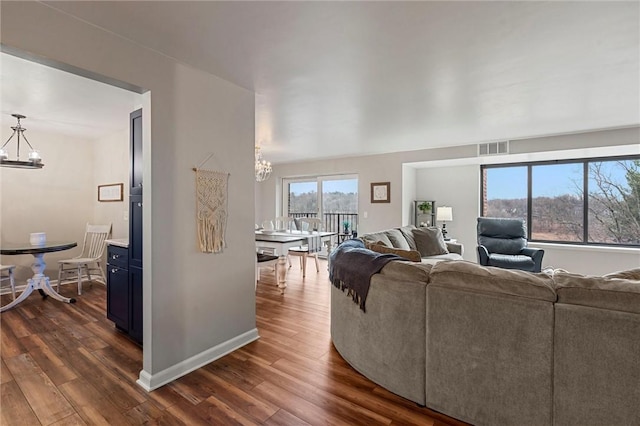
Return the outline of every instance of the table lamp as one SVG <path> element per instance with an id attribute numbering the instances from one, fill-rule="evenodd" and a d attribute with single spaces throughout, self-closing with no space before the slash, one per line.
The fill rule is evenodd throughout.
<path id="1" fill-rule="evenodd" d="M 452 207 L 441 206 L 443 207 L 437 207 L 436 214 L 436 221 L 443 221 L 442 232 L 443 236 L 446 240 L 447 235 L 446 224 L 447 221 L 452 221 Z"/>

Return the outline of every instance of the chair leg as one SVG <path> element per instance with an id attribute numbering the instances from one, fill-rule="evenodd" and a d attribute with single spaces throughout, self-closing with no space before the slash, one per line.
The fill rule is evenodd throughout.
<path id="1" fill-rule="evenodd" d="M 59 294 L 61 279 L 62 281 L 63 270 L 63 266 L 64 266 L 61 262 L 59 265 L 58 281 L 57 282 L 56 290 Z"/>
<path id="2" fill-rule="evenodd" d="M 260 274 L 260 269 L 256 260 L 255 267 L 255 289 L 257 292 L 257 285 L 259 280 Z"/>
<path id="3" fill-rule="evenodd" d="M 307 255 L 306 253 L 301 257 L 303 275 L 302 275 L 304 279 L 306 276 L 306 271 L 307 259 Z"/>
<path id="4" fill-rule="evenodd" d="M 107 282 L 105 274 L 103 268 L 101 266 L 100 262 L 97 262 L 98 267 L 102 278 L 103 279 L 103 283 L 106 287 L 106 282 Z"/>
<path id="5" fill-rule="evenodd" d="M 316 253 L 314 256 L 316 268 L 317 272 L 319 272 L 319 263 L 318 256 Z"/>
<path id="6" fill-rule="evenodd" d="M 12 295 L 12 299 L 15 300 L 15 295 L 16 297 L 15 290 L 15 286 L 14 273 L 13 269 L 10 269 L 9 272 L 9 277 Z"/>
<path id="7" fill-rule="evenodd" d="M 81 295 L 82 293 L 82 289 L 81 270 L 81 265 L 78 265 L 77 270 L 77 275 L 78 291 L 78 295 Z"/>
<path id="8" fill-rule="evenodd" d="M 92 284 L 93 280 L 90 273 L 90 269 L 89 264 L 85 264 L 84 266 L 88 279 L 90 287 L 92 287 Z"/>

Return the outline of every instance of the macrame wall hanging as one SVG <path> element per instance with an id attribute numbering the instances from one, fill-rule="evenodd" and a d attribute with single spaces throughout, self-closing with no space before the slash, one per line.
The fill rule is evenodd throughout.
<path id="1" fill-rule="evenodd" d="M 228 211 L 227 212 L 228 184 L 229 173 L 206 170 L 197 167 L 193 169 L 196 174 L 196 220 L 197 234 L 200 251 L 206 253 L 216 253 L 221 252 L 226 245 L 225 240 L 225 234 Z M 200 166 L 206 162 L 213 154 L 208 157 L 202 162 Z"/>

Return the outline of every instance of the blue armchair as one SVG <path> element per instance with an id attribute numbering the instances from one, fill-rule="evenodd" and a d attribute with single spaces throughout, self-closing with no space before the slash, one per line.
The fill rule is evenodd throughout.
<path id="1" fill-rule="evenodd" d="M 480 217 L 477 220 L 478 260 L 480 265 L 498 267 L 508 269 L 517 269 L 532 272 L 541 272 L 544 249 L 527 248 L 526 229 L 523 219 L 492 218 Z"/>

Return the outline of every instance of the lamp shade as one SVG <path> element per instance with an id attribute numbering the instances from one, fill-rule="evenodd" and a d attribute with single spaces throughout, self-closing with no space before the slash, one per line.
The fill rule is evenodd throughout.
<path id="1" fill-rule="evenodd" d="M 436 220 L 441 221 L 451 221 L 453 220 L 452 213 L 452 209 L 453 208 L 444 206 L 442 207 L 437 207 L 436 214 Z"/>

